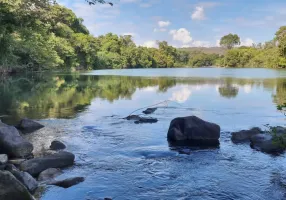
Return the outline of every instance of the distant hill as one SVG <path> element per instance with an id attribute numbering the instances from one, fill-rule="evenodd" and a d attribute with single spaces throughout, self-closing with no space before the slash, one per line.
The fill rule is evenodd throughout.
<path id="1" fill-rule="evenodd" d="M 190 47 L 186 48 L 179 48 L 179 50 L 191 52 L 198 51 L 208 54 L 213 54 L 213 53 L 215 54 L 224 55 L 227 49 L 220 47 Z"/>

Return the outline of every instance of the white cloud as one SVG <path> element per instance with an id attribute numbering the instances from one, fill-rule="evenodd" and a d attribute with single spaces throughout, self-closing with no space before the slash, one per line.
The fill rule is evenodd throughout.
<path id="1" fill-rule="evenodd" d="M 142 46 L 150 48 L 156 48 L 158 46 L 156 41 L 147 41 L 145 42 L 144 42 Z"/>
<path id="2" fill-rule="evenodd" d="M 169 21 L 158 21 L 158 23 L 159 27 L 164 28 L 162 27 L 167 27 L 172 23 Z"/>
<path id="3" fill-rule="evenodd" d="M 175 101 L 179 103 L 183 103 L 187 101 L 191 95 L 192 91 L 191 93 L 191 90 L 188 88 L 185 87 L 181 89 L 172 93 L 172 98 L 171 96 L 170 100 Z"/>
<path id="4" fill-rule="evenodd" d="M 246 39 L 241 41 L 241 45 L 239 46 L 251 46 L 255 43 L 252 39 L 248 38 L 246 38 Z"/>
<path id="5" fill-rule="evenodd" d="M 216 46 L 219 47 L 220 47 L 220 40 L 216 40 Z"/>
<path id="6" fill-rule="evenodd" d="M 179 41 L 184 44 L 189 44 L 192 40 L 191 34 L 190 33 L 187 29 L 183 28 L 181 28 L 177 30 L 171 30 L 170 33 L 175 41 Z"/>
<path id="7" fill-rule="evenodd" d="M 192 13 L 191 18 L 194 20 L 204 20 L 205 18 L 204 8 L 202 6 L 198 6 L 194 9 L 196 10 Z"/>
<path id="8" fill-rule="evenodd" d="M 168 29 L 162 28 L 158 28 L 160 29 L 155 28 L 154 31 L 155 32 L 166 32 L 167 30 Z"/>
<path id="9" fill-rule="evenodd" d="M 199 41 L 195 41 L 191 44 L 195 47 L 210 47 L 211 46 L 210 42 L 206 41 L 201 41 L 197 40 Z"/>
<path id="10" fill-rule="evenodd" d="M 127 32 L 125 33 L 121 34 L 125 36 L 128 35 L 129 35 L 133 37 L 137 34 L 131 32 Z"/>

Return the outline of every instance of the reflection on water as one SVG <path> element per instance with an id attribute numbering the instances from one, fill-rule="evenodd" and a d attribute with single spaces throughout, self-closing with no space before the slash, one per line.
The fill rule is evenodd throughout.
<path id="1" fill-rule="evenodd" d="M 42 190 L 41 200 L 95 200 L 110 197 L 121 200 L 170 199 L 220 200 L 233 199 L 251 200 L 256 199 L 266 200 L 270 199 L 279 200 L 285 199 L 286 190 L 282 183 L 286 183 L 285 170 L 286 156 L 273 157 L 251 149 L 248 144 L 234 145 L 230 139 L 230 132 L 257 126 L 263 128 L 264 124 L 285 125 L 285 116 L 276 110 L 276 105 L 286 102 L 286 71 L 277 70 L 251 69 L 236 70 L 232 69 L 140 69 L 142 70 L 103 71 L 84 74 L 36 74 L 5 79 L 0 85 L 0 114 L 5 121 L 14 123 L 23 116 L 39 119 L 47 127 L 35 133 L 25 136 L 34 144 L 36 149 L 40 151 L 49 147 L 51 141 L 57 138 L 67 143 L 68 150 L 76 154 L 76 165 L 64 171 L 63 177 L 80 176 L 86 177 L 86 181 L 69 189 L 49 187 Z M 170 122 L 174 117 L 195 115 L 209 121 L 219 124 L 221 128 L 220 148 L 212 149 L 189 149 L 169 146 L 166 136 Z M 166 100 L 171 100 L 167 106 L 161 105 L 152 116 L 158 118 L 158 123 L 137 125 L 132 122 L 121 119 L 136 109 Z"/>
<path id="2" fill-rule="evenodd" d="M 221 97 L 230 99 L 235 98 L 239 95 L 246 95 L 258 91 L 263 95 L 271 95 L 274 103 L 283 103 L 286 98 L 286 79 L 281 78 L 261 79 L 222 78 L 201 78 L 151 77 L 110 76 L 90 76 L 75 74 L 60 75 L 54 74 L 45 75 L 43 74 L 35 74 L 32 76 L 8 78 L 0 84 L 0 116 L 4 116 L 6 120 L 14 121 L 25 116 L 36 119 L 53 118 L 70 118 L 75 117 L 77 113 L 85 110 L 91 103 L 93 99 L 97 98 L 111 102 L 121 99 L 127 99 L 131 100 L 135 92 L 139 89 L 144 92 L 150 92 L 155 91 L 158 93 L 167 93 L 170 97 L 167 99 L 180 103 L 184 103 L 192 96 L 195 91 L 215 89 Z M 262 93 L 263 89 L 269 92 Z M 214 95 L 210 91 L 210 95 Z"/>

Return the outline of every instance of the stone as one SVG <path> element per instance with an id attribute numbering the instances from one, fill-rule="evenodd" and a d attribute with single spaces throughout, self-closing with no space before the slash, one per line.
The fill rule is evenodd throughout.
<path id="1" fill-rule="evenodd" d="M 59 169 L 54 168 L 51 168 L 47 169 L 39 174 L 38 179 L 38 181 L 47 181 L 53 179 L 58 176 L 62 174 L 62 171 Z"/>
<path id="2" fill-rule="evenodd" d="M 133 123 L 137 124 L 148 123 L 152 124 L 153 123 L 157 123 L 158 121 L 158 119 L 154 118 L 149 118 L 141 117 L 141 118 Z"/>
<path id="3" fill-rule="evenodd" d="M 181 145 L 202 146 L 218 146 L 219 144 L 220 132 L 220 126 L 216 124 L 205 121 L 195 116 L 190 116 L 188 117 L 183 117 L 175 118 L 175 119 L 171 121 L 167 136 L 169 142 L 173 145 Z"/>
<path id="4" fill-rule="evenodd" d="M 25 186 L 13 176 L 13 174 L 7 171 L 0 171 L 0 199 L 3 200 L 34 200 L 34 199 Z"/>
<path id="5" fill-rule="evenodd" d="M 51 168 L 62 168 L 67 167 L 73 165 L 75 157 L 73 153 L 62 151 L 55 154 L 49 155 L 42 157 L 35 158 L 30 160 L 27 160 L 20 164 L 20 169 L 27 172 L 33 176 L 37 176 L 38 175 L 45 170 Z"/>
<path id="6" fill-rule="evenodd" d="M 62 150 L 66 148 L 66 145 L 60 141 L 56 140 L 52 141 L 52 142 L 50 146 L 50 149 L 53 150 Z"/>
<path id="7" fill-rule="evenodd" d="M 142 112 L 147 115 L 154 113 L 157 109 L 158 108 L 156 108 L 149 108 L 144 111 Z"/>
<path id="8" fill-rule="evenodd" d="M 2 153 L 6 154 L 10 157 L 20 158 L 27 157 L 31 155 L 33 150 L 33 145 L 21 136 L 16 128 L 12 126 L 1 126 L 0 129 L 0 153 Z"/>
<path id="9" fill-rule="evenodd" d="M 250 138 L 255 135 L 262 133 L 262 130 L 260 128 L 256 127 L 253 128 L 249 130 L 242 130 L 237 132 L 233 132 L 231 138 L 231 140 L 235 143 L 250 141 Z"/>
<path id="10" fill-rule="evenodd" d="M 0 165 L 6 164 L 8 161 L 8 156 L 5 154 L 0 154 Z"/>
<path id="11" fill-rule="evenodd" d="M 38 182 L 28 173 L 26 172 L 22 172 L 18 170 L 12 170 L 10 171 L 15 177 L 16 178 L 32 193 L 36 190 L 38 186 Z"/>
<path id="12" fill-rule="evenodd" d="M 51 182 L 47 184 L 49 185 L 54 185 L 65 188 L 68 188 L 78 184 L 84 181 L 86 179 L 83 177 L 73 177 L 75 178 L 69 178 L 64 180 L 54 181 Z"/>
<path id="13" fill-rule="evenodd" d="M 284 150 L 284 148 L 283 148 L 277 144 L 276 145 L 273 139 L 273 136 L 269 134 L 258 134 L 253 136 L 252 136 L 250 140 L 251 143 L 250 144 L 251 147 L 259 151 L 261 151 L 267 153 L 282 153 Z"/>
<path id="14" fill-rule="evenodd" d="M 127 117 L 123 119 L 130 120 L 140 120 L 141 117 L 137 115 L 130 115 Z"/>
<path id="15" fill-rule="evenodd" d="M 21 130 L 24 134 L 33 132 L 42 128 L 43 128 L 45 127 L 41 124 L 37 122 L 30 119 L 25 118 L 20 121 L 19 125 L 17 125 L 17 128 Z"/>

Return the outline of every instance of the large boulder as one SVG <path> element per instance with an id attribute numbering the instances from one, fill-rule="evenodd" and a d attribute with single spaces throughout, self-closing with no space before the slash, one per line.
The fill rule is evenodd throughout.
<path id="1" fill-rule="evenodd" d="M 75 178 L 70 178 L 62 180 L 57 180 L 49 182 L 48 185 L 54 185 L 65 188 L 68 188 L 78 184 L 84 181 L 86 179 L 83 177 L 73 177 Z"/>
<path id="2" fill-rule="evenodd" d="M 58 176 L 62 174 L 62 171 L 59 169 L 54 168 L 50 168 L 46 170 L 45 170 L 39 174 L 38 179 L 38 181 L 45 181 L 53 179 Z"/>
<path id="3" fill-rule="evenodd" d="M 12 173 L 11 173 L 7 171 L 0 171 L 0 199 L 3 200 L 34 200 L 34 199 L 24 185 L 13 176 Z"/>
<path id="4" fill-rule="evenodd" d="M 40 129 L 44 127 L 43 125 L 37 122 L 30 119 L 25 118 L 20 121 L 19 125 L 17 125 L 17 128 L 23 132 L 21 133 L 30 133 Z"/>
<path id="5" fill-rule="evenodd" d="M 38 183 L 29 173 L 20 171 L 14 169 L 10 171 L 15 177 L 16 178 L 32 193 L 37 189 L 38 185 Z"/>
<path id="6" fill-rule="evenodd" d="M 0 153 L 4 153 L 8 155 L 10 157 L 14 157 L 18 158 L 27 157 L 31 155 L 33 150 L 33 145 L 22 137 L 20 135 L 18 131 L 15 127 L 11 126 L 0 126 Z"/>
<path id="7" fill-rule="evenodd" d="M 205 121 L 195 116 L 191 116 L 187 117 L 183 117 L 177 118 L 171 121 L 167 137 L 169 142 L 176 145 L 177 144 L 200 146 L 215 146 L 219 145 L 220 131 L 220 126 L 216 124 Z"/>
<path id="8" fill-rule="evenodd" d="M 51 168 L 62 168 L 67 167 L 73 165 L 75 157 L 73 153 L 63 151 L 58 153 L 42 157 L 36 158 L 30 160 L 24 161 L 24 162 L 20 164 L 20 169 L 27 172 L 33 176 L 36 176 L 45 170 Z"/>
<path id="9" fill-rule="evenodd" d="M 260 129 L 261 128 L 255 127 L 249 130 L 242 130 L 237 132 L 233 132 L 231 138 L 231 140 L 235 143 L 244 142 L 249 141 L 252 136 L 262 133 L 262 130 Z"/>
<path id="10" fill-rule="evenodd" d="M 269 134 L 258 134 L 253 136 L 252 136 L 250 140 L 251 143 L 250 144 L 251 147 L 259 151 L 265 152 L 266 153 L 280 153 L 284 151 L 284 148 L 279 145 L 280 144 L 275 143 L 273 136 Z"/>

